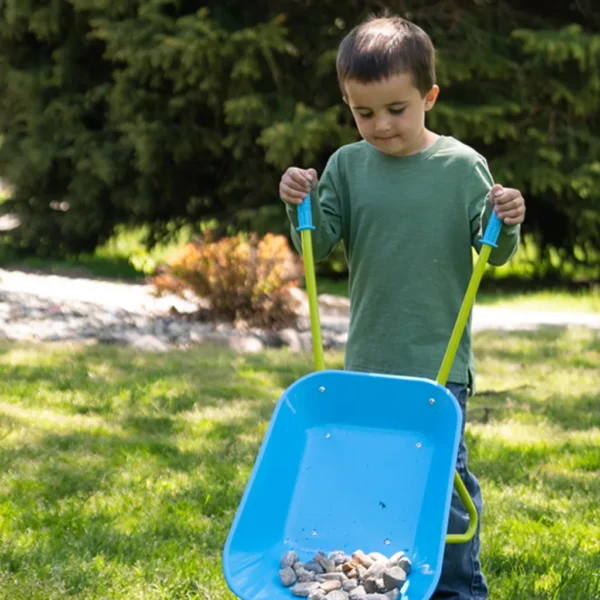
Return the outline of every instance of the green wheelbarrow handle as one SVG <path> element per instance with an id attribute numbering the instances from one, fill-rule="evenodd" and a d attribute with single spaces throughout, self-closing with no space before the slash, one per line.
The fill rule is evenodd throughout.
<path id="1" fill-rule="evenodd" d="M 477 260 L 466 292 L 436 380 L 441 385 L 445 386 L 467 321 L 475 300 L 476 293 L 480 283 L 492 249 L 496 244 L 497 238 L 503 224 L 496 214 L 492 212 L 483 238 L 481 242 L 482 246 Z M 462 534 L 447 534 L 446 543 L 451 544 L 465 543 L 471 540 L 475 535 L 478 523 L 478 516 L 473 502 L 459 474 L 456 471 L 454 481 L 458 494 L 467 510 L 469 517 L 469 524 L 466 532 Z"/>
<path id="2" fill-rule="evenodd" d="M 302 248 L 307 292 L 309 303 L 310 317 L 312 340 L 315 368 L 317 371 L 324 370 L 324 356 L 318 308 L 318 301 L 316 285 L 316 279 L 313 254 L 312 237 L 311 232 L 315 229 L 312 223 L 312 213 L 310 192 L 298 208 L 298 217 L 299 225 L 297 229 L 301 234 Z"/>
<path id="3" fill-rule="evenodd" d="M 476 294 L 488 261 L 492 248 L 496 246 L 496 240 L 503 224 L 492 210 L 482 242 L 482 246 L 466 292 L 436 380 L 438 384 L 445 386 L 466 324 L 474 302 Z M 302 248 L 309 305 L 315 367 L 316 370 L 324 370 L 324 358 L 320 324 L 311 232 L 313 231 L 310 192 L 298 208 L 298 217 L 299 225 L 297 229 L 301 234 Z M 461 534 L 447 534 L 446 544 L 466 543 L 474 537 L 478 524 L 478 515 L 474 504 L 459 474 L 455 470 L 454 485 L 469 515 L 469 522 L 466 532 Z"/>

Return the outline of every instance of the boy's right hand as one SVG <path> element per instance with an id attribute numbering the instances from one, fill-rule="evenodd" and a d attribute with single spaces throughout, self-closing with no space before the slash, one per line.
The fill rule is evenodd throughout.
<path id="1" fill-rule="evenodd" d="M 318 182 L 317 173 L 315 169 L 301 169 L 297 167 L 289 167 L 283 175 L 280 182 L 279 189 L 280 196 L 283 201 L 287 203 L 297 205 L 301 204 L 310 190 L 315 189 Z"/>

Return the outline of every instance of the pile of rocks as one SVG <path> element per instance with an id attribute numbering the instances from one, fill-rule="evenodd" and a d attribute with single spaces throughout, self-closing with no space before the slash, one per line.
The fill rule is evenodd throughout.
<path id="1" fill-rule="evenodd" d="M 411 570 L 411 562 L 403 552 L 398 552 L 389 558 L 377 552 L 366 554 L 358 549 L 350 557 L 341 551 L 331 552 L 328 557 L 322 552 L 316 553 L 310 562 L 301 562 L 296 552 L 288 551 L 281 557 L 279 575 L 282 585 L 289 588 L 294 596 L 307 598 L 311 600 L 396 600 Z"/>
<path id="2" fill-rule="evenodd" d="M 277 332 L 198 319 L 196 302 L 171 296 L 160 298 L 152 297 L 150 286 L 80 279 L 6 271 L 0 269 L 0 339 L 43 341 L 51 342 L 68 341 L 90 341 L 131 346 L 139 350 L 160 352 L 175 348 L 183 349 L 202 344 L 216 345 L 247 353 L 258 352 L 268 347 L 287 347 L 293 351 L 311 352 L 312 342 L 307 296 L 302 290 L 295 289 L 299 315 L 297 326 Z M 325 348 L 342 348 L 347 341 L 349 304 L 347 299 L 323 295 L 319 299 L 323 344 Z"/>

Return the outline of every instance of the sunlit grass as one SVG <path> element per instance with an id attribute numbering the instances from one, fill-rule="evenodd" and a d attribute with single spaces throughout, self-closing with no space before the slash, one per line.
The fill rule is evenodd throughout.
<path id="1" fill-rule="evenodd" d="M 312 370 L 312 356 L 273 350 L 256 355 L 237 355 L 211 348 L 148 355 L 123 348 L 103 347 L 2 344 L 0 348 L 0 563 L 0 597 L 14 600 L 81 599 L 231 599 L 221 572 L 221 550 L 277 398 L 292 382 Z M 478 393 L 470 402 L 468 434 L 471 467 L 480 479 L 484 491 L 483 562 L 494 600 L 594 600 L 600 597 L 600 524 L 597 517 L 600 492 L 600 338 L 592 331 L 551 329 L 532 333 L 488 333 L 477 335 Z M 342 368 L 342 354 L 327 353 L 327 367 Z"/>

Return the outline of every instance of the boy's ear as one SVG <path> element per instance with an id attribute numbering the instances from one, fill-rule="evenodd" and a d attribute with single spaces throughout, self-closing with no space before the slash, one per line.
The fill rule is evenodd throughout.
<path id="1" fill-rule="evenodd" d="M 438 85 L 433 85 L 429 92 L 425 95 L 425 111 L 431 110 L 435 104 L 437 98 L 440 90 Z"/>
<path id="2" fill-rule="evenodd" d="M 348 104 L 348 101 L 346 96 L 344 95 L 343 94 L 343 99 L 344 103 Z"/>

